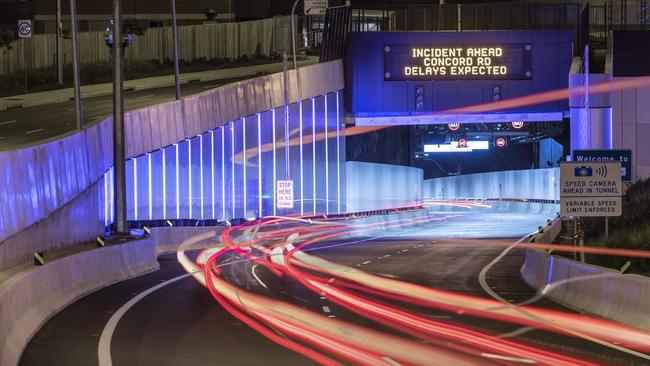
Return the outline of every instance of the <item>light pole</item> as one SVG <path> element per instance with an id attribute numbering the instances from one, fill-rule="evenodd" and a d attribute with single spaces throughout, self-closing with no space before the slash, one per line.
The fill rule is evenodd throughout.
<path id="1" fill-rule="evenodd" d="M 180 100 L 181 98 L 180 80 L 179 61 L 178 36 L 177 24 L 176 13 L 176 0 L 171 0 L 172 20 L 172 34 L 173 38 L 174 60 L 175 86 L 176 90 L 176 100 Z"/>
<path id="2" fill-rule="evenodd" d="M 57 0 L 56 17 L 56 49 L 57 63 L 58 85 L 62 87 L 63 81 L 63 69 L 62 36 L 62 32 L 61 9 L 61 0 Z"/>
<path id="3" fill-rule="evenodd" d="M 75 109 L 76 123 L 79 130 L 83 129 L 83 119 L 81 95 L 80 84 L 80 71 L 78 45 L 77 24 L 76 4 L 76 0 L 70 0 L 70 9 L 71 27 L 72 43 L 73 65 L 74 98 L 75 102 Z"/>
<path id="4" fill-rule="evenodd" d="M 296 52 L 295 35 L 295 10 L 297 6 L 297 5 L 300 0 L 295 0 L 292 7 L 291 18 L 291 39 L 292 51 L 293 65 L 293 69 L 297 68 Z"/>
<path id="5" fill-rule="evenodd" d="M 113 17 L 114 18 L 112 52 L 113 50 L 113 64 L 114 68 L 113 75 L 113 151 L 114 173 L 114 200 L 116 233 L 124 233 L 128 232 L 126 200 L 125 151 L 124 118 L 123 71 L 123 42 L 121 16 L 121 0 L 113 0 Z"/>

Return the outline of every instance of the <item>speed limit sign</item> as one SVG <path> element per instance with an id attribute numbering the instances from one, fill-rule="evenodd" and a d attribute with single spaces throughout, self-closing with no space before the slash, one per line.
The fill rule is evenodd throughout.
<path id="1" fill-rule="evenodd" d="M 30 20 L 18 20 L 18 34 L 19 38 L 31 38 L 32 36 L 32 21 Z"/>

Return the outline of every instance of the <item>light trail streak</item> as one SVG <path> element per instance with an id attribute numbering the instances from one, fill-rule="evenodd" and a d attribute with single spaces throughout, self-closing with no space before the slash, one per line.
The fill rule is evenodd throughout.
<path id="1" fill-rule="evenodd" d="M 333 321 L 341 321 L 319 313 L 327 321 L 309 318 L 296 322 L 294 309 L 278 312 L 278 308 L 292 305 L 251 294 L 228 283 L 215 266 L 219 257 L 227 253 L 233 253 L 253 262 L 252 275 L 268 289 L 255 271 L 260 266 L 264 266 L 277 276 L 287 276 L 313 292 L 361 316 L 430 343 L 427 347 L 437 354 L 479 358 L 481 363 L 532 361 L 550 365 L 591 365 L 590 361 L 522 344 L 493 335 L 427 318 L 377 300 L 384 299 L 460 313 L 566 334 L 552 325 L 561 324 L 572 332 L 583 332 L 596 339 L 619 343 L 637 350 L 650 350 L 650 334 L 634 328 L 603 320 L 526 306 L 526 310 L 545 320 L 541 322 L 522 315 L 497 301 L 433 289 L 381 276 L 377 276 L 307 254 L 311 250 L 317 250 L 322 243 L 339 238 L 356 237 L 373 232 L 391 232 L 403 228 L 412 228 L 431 221 L 449 219 L 439 216 L 402 217 L 396 214 L 396 218 L 378 222 L 369 222 L 365 219 L 351 221 L 347 218 L 301 217 L 271 217 L 224 229 L 221 238 L 226 248 L 213 253 L 206 261 L 205 255 L 193 265 L 203 269 L 202 282 L 206 283 L 216 300 L 234 315 L 259 332 L 286 347 L 324 364 L 339 360 L 362 364 L 372 364 L 389 356 L 391 360 L 412 364 L 424 364 L 395 354 L 394 346 L 386 352 L 370 349 L 365 344 L 347 343 L 340 338 L 343 334 L 340 329 L 352 329 L 353 325 L 345 323 L 339 326 L 336 335 L 327 332 Z M 503 245 L 498 241 L 475 240 L 473 245 Z M 287 338 L 277 339 L 277 333 L 269 332 L 269 328 L 280 332 Z M 470 209 L 483 207 L 481 203 L 469 203 Z M 383 337 L 379 343 L 394 342 Z M 456 360 L 449 364 L 460 364 Z"/>

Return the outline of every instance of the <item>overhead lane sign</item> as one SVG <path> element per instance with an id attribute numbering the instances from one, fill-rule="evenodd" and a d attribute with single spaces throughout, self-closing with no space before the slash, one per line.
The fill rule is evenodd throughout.
<path id="1" fill-rule="evenodd" d="M 620 172 L 620 163 L 616 162 L 562 162 L 560 167 L 561 177 L 560 195 L 561 207 L 561 216 L 568 216 L 593 217 L 622 216 L 622 182 Z"/>

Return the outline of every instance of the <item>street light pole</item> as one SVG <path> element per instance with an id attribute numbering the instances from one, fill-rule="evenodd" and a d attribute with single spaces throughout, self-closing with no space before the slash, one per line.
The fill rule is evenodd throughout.
<path id="1" fill-rule="evenodd" d="M 176 0 L 171 0 L 172 14 L 172 34 L 173 38 L 174 60 L 175 86 L 176 90 L 176 100 L 180 100 L 181 98 L 180 80 L 179 61 L 178 32 L 177 28 L 176 5 Z"/>
<path id="2" fill-rule="evenodd" d="M 300 0 L 295 0 L 292 7 L 291 18 L 291 39 L 292 51 L 293 65 L 293 69 L 297 69 L 296 51 L 295 36 L 295 12 L 297 5 Z"/>
<path id="3" fill-rule="evenodd" d="M 80 84 L 80 71 L 78 45 L 77 24 L 76 4 L 76 0 L 70 0 L 70 8 L 71 28 L 72 42 L 73 64 L 73 73 L 74 91 L 75 109 L 76 123 L 79 130 L 83 129 L 83 119 L 81 95 Z"/>
<path id="4" fill-rule="evenodd" d="M 62 31 L 61 8 L 61 0 L 57 0 L 56 17 L 56 54 L 57 58 L 58 80 L 58 85 L 62 87 L 63 81 L 63 64 L 62 41 Z"/>
<path id="5" fill-rule="evenodd" d="M 114 200 L 116 233 L 124 233 L 128 232 L 126 200 L 126 181 L 125 173 L 126 167 L 125 162 L 126 158 L 125 153 L 124 106 L 123 71 L 123 41 L 121 15 L 121 0 L 113 0 L 113 18 L 114 22 L 113 33 L 113 45 L 112 47 L 113 55 L 113 144 L 114 180 Z"/>

